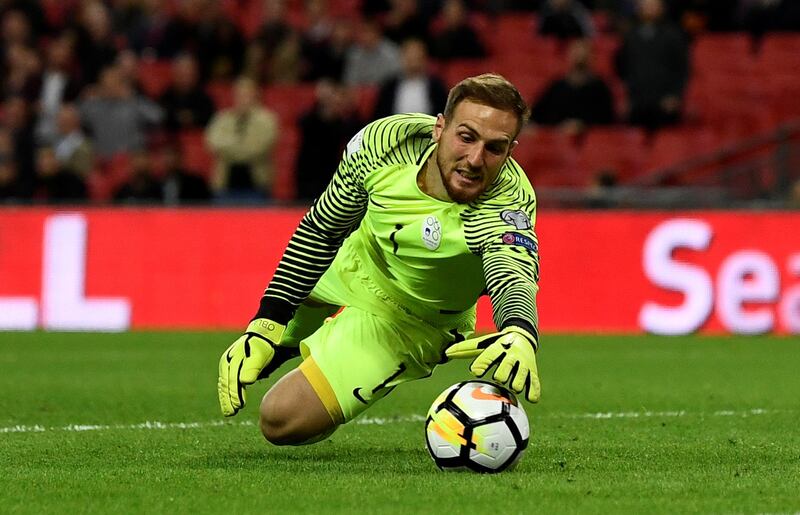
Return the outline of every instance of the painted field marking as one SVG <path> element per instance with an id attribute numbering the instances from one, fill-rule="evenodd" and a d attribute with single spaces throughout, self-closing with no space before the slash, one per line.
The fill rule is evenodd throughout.
<path id="1" fill-rule="evenodd" d="M 130 424 L 70 424 L 62 426 L 26 425 L 14 425 L 0 428 L 0 434 L 23 433 L 107 431 L 118 430 L 185 430 L 220 427 L 256 426 L 255 422 L 250 420 L 234 421 L 217 420 L 201 422 L 170 422 L 152 421 Z M 540 415 L 536 418 L 590 419 L 599 420 L 649 418 L 674 418 L 694 416 L 699 417 L 736 417 L 743 418 L 791 412 L 788 410 L 770 410 L 759 408 L 735 411 L 731 410 L 722 410 L 710 412 L 664 411 L 616 412 L 572 413 Z M 386 417 L 362 417 L 352 422 L 357 425 L 389 425 L 401 423 L 417 423 L 425 421 L 426 417 L 416 414 Z"/>

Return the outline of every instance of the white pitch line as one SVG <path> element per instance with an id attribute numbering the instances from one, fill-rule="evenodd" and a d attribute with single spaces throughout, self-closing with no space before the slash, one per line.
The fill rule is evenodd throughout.
<path id="1" fill-rule="evenodd" d="M 243 426 L 256 426 L 255 422 L 249 420 L 235 421 L 226 421 L 218 420 L 202 422 L 171 422 L 149 421 L 132 424 L 71 424 L 63 426 L 19 425 L 0 427 L 0 434 L 21 433 L 65 432 L 80 432 L 122 430 L 164 430 L 177 429 L 182 430 L 218 427 Z M 535 418 L 558 418 L 603 420 L 616 419 L 655 418 L 674 418 L 690 416 L 737 417 L 743 418 L 781 413 L 785 414 L 786 410 L 768 410 L 760 408 L 736 411 L 730 410 L 723 410 L 711 412 L 663 411 L 617 412 L 576 413 L 540 415 Z M 417 423 L 425 421 L 426 417 L 417 414 L 387 417 L 362 417 L 352 422 L 357 425 L 388 425 L 402 423 Z"/>

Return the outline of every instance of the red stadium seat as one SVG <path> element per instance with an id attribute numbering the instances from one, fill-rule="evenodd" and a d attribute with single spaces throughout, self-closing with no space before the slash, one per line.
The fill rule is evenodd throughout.
<path id="1" fill-rule="evenodd" d="M 522 53 L 527 51 L 536 52 L 535 42 L 537 27 L 537 16 L 530 14 L 517 14 L 503 14 L 499 16 L 491 23 L 485 35 L 489 51 L 494 55 L 501 55 L 509 53 Z"/>
<path id="2" fill-rule="evenodd" d="M 201 130 L 184 130 L 178 136 L 178 140 L 181 154 L 185 167 L 189 170 L 197 173 L 206 178 L 210 178 L 214 162 L 213 155 L 206 145 L 204 132 Z"/>
<path id="3" fill-rule="evenodd" d="M 620 182 L 624 182 L 637 175 L 642 170 L 646 155 L 646 135 L 643 129 L 627 127 L 594 127 L 587 132 L 579 153 L 577 168 L 582 175 L 590 182 L 600 171 L 614 171 L 617 178 Z"/>
<path id="4" fill-rule="evenodd" d="M 577 149 L 572 137 L 558 130 L 540 128 L 535 130 L 526 129 L 518 136 L 519 144 L 514 150 L 512 156 L 523 168 L 534 186 L 582 186 L 583 178 L 576 174 L 576 166 Z"/>
<path id="5" fill-rule="evenodd" d="M 720 142 L 714 131 L 707 128 L 668 128 L 657 132 L 648 153 L 645 169 L 651 171 L 673 166 L 687 160 L 711 153 L 718 149 Z"/>
<path id="6" fill-rule="evenodd" d="M 800 67 L 800 35 L 788 33 L 773 33 L 765 36 L 761 44 L 758 57 L 762 72 L 767 73 L 774 71 L 782 72 L 793 71 L 797 72 Z"/>
<path id="7" fill-rule="evenodd" d="M 753 44 L 749 35 L 745 33 L 733 33 L 729 34 L 701 34 L 696 40 L 692 49 L 693 73 L 697 76 L 728 74 L 737 74 L 746 75 L 755 73 L 756 63 L 756 57 L 753 51 Z"/>
<path id="8" fill-rule="evenodd" d="M 275 146 L 273 156 L 276 174 L 272 193 L 273 197 L 277 200 L 287 201 L 295 198 L 295 173 L 297 154 L 300 144 L 300 137 L 299 132 L 295 126 L 291 126 L 282 128 Z"/>
<path id="9" fill-rule="evenodd" d="M 442 66 L 441 75 L 447 87 L 452 87 L 462 80 L 467 77 L 473 76 L 488 72 L 493 71 L 493 68 L 489 61 L 482 59 L 460 59 L 451 61 Z"/>
<path id="10" fill-rule="evenodd" d="M 148 96 L 157 100 L 161 95 L 169 86 L 172 80 L 172 65 L 171 61 L 165 60 L 157 60 L 141 59 L 138 65 L 138 78 L 144 92 Z"/>
<path id="11" fill-rule="evenodd" d="M 207 93 L 212 99 L 217 110 L 219 110 L 233 106 L 233 86 L 231 82 L 227 81 L 213 81 L 208 84 L 206 88 Z"/>
<path id="12" fill-rule="evenodd" d="M 262 98 L 264 106 L 277 114 L 279 118 L 282 127 L 296 124 L 300 115 L 307 111 L 313 106 L 315 99 L 315 86 L 312 84 L 301 84 L 299 85 L 277 85 L 264 88 Z"/>

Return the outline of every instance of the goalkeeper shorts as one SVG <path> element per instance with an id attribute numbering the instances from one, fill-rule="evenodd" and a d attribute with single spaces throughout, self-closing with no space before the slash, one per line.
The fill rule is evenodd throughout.
<path id="1" fill-rule="evenodd" d="M 305 361 L 300 367 L 336 423 L 349 422 L 374 403 L 388 394 L 397 386 L 405 382 L 429 376 L 436 365 L 444 361 L 444 350 L 455 341 L 470 337 L 475 329 L 475 308 L 444 318 L 435 325 L 414 316 L 383 294 L 363 277 L 350 277 L 340 274 L 326 274 L 314 290 L 308 302 L 302 305 L 289 325 L 282 341 L 282 345 L 298 345 Z M 340 306 L 346 306 L 333 316 Z"/>

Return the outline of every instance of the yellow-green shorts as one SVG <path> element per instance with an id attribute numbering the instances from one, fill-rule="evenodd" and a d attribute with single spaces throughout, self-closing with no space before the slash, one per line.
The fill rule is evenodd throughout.
<path id="1" fill-rule="evenodd" d="M 411 314 L 386 296 L 363 276 L 327 273 L 314 290 L 309 300 L 298 309 L 282 340 L 282 345 L 299 345 L 304 361 L 300 368 L 315 390 L 335 422 L 342 423 L 350 421 L 402 383 L 429 376 L 437 364 L 443 362 L 444 350 L 455 341 L 471 336 L 475 322 L 475 308 L 454 316 L 444 317 L 436 324 L 425 321 Z"/>

